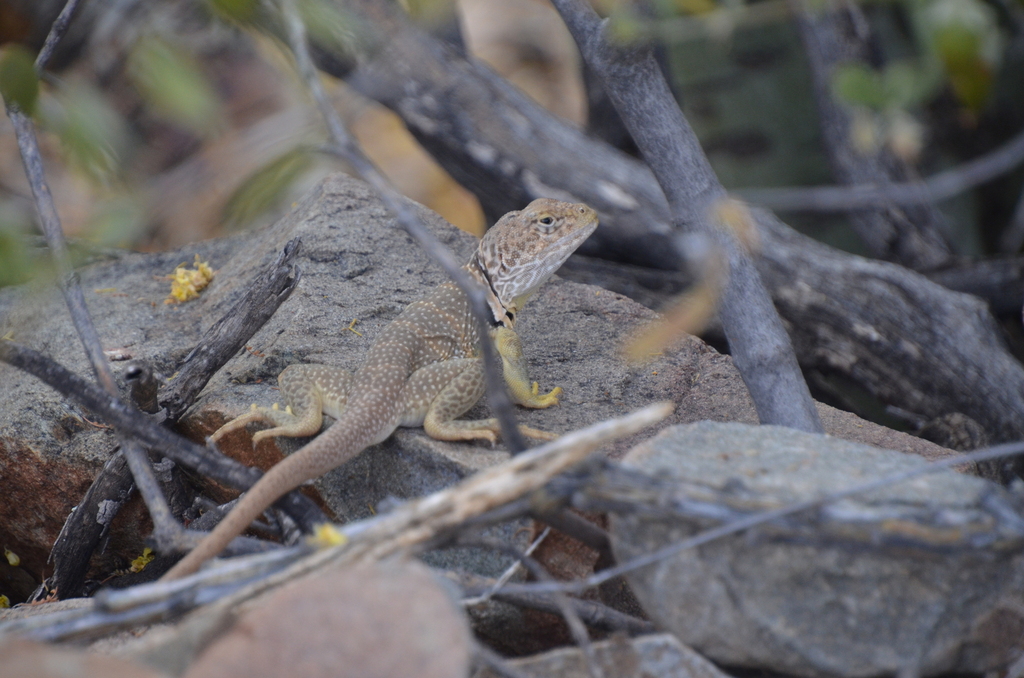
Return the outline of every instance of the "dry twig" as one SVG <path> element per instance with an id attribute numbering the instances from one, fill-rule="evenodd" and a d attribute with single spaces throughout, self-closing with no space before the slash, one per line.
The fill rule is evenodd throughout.
<path id="1" fill-rule="evenodd" d="M 951 198 L 1009 172 L 1024 162 L 1024 130 L 998 148 L 973 160 L 936 174 L 919 182 L 896 183 L 882 186 L 865 185 L 751 189 L 740 189 L 735 193 L 750 202 L 781 211 L 811 211 L 824 212 L 847 211 L 896 205 L 910 205 L 942 201 Z"/>
<path id="2" fill-rule="evenodd" d="M 32 120 L 12 102 L 5 102 L 8 116 L 12 123 L 42 229 L 56 266 L 60 286 L 77 332 L 81 340 L 96 377 L 109 397 L 116 400 L 119 395 L 112 371 L 87 308 L 77 274 L 72 267 L 59 217 L 44 173 L 38 142 Z M 161 539 L 176 535 L 180 529 L 170 512 L 146 452 L 127 438 L 122 438 L 121 446 L 136 485 L 146 504 L 156 527 L 156 533 Z M 67 29 L 78 0 L 69 0 L 48 34 L 43 50 L 36 59 L 35 68 L 37 77 Z"/>

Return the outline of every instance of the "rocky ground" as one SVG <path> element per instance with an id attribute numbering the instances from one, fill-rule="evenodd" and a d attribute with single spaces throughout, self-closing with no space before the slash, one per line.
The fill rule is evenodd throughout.
<path id="1" fill-rule="evenodd" d="M 659 635 L 613 635 L 592 648 L 606 675 L 707 676 L 742 667 L 800 676 L 867 676 L 910 670 L 926 673 L 985 672 L 1014 660 L 1021 627 L 1019 497 L 982 479 L 947 471 L 892 490 L 690 551 L 629 578 L 636 597 L 602 590 L 588 598 L 652 621 Z M 546 390 L 560 385 L 566 392 L 559 407 L 518 413 L 524 424 L 565 433 L 661 400 L 672 400 L 676 411 L 659 427 L 609 444 L 603 454 L 650 478 L 659 511 L 590 510 L 603 525 L 609 512 L 615 555 L 625 561 L 729 517 L 784 505 L 952 453 L 944 448 L 819 404 L 828 437 L 757 427 L 753 405 L 730 359 L 691 336 L 644 365 L 627 365 L 619 355 L 620 340 L 656 318 L 652 311 L 620 295 L 592 286 L 554 279 L 527 307 L 519 323 L 533 378 Z M 317 362 L 354 368 L 381 327 L 445 276 L 394 223 L 364 184 L 335 174 L 317 185 L 283 220 L 259 232 L 201 243 L 171 253 L 122 255 L 82 269 L 83 288 L 105 348 L 119 356 L 148 361 L 168 379 L 208 326 L 235 304 L 253 274 L 294 237 L 302 238 L 300 287 L 249 343 L 210 383 L 179 428 L 197 442 L 252 404 L 276 401 L 275 377 L 288 363 Z M 461 548 L 427 553 L 424 565 L 390 562 L 360 570 L 324 572 L 248 602 L 175 655 L 189 622 L 140 629 L 95 641 L 89 653 L 12 643 L 1 650 L 5 664 L 28 676 L 51 655 L 102 675 L 118 675 L 108 653 L 141 661 L 163 675 L 281 675 L 435 676 L 466 675 L 493 648 L 505 655 L 529 655 L 510 664 L 522 676 L 586 675 L 579 649 L 553 649 L 569 639 L 558 617 L 494 601 L 465 609 L 456 602 L 466 576 L 497 578 L 513 560 L 493 549 Z M 114 434 L 33 378 L 2 365 L 0 397 L 0 538 L 21 564 L 0 566 L 0 592 L 23 601 L 45 573 L 47 553 L 66 517 L 114 447 Z M 312 492 L 342 523 L 362 519 L 398 501 L 426 495 L 509 459 L 504 450 L 430 440 L 420 429 L 406 429 L 318 481 Z M 90 372 L 58 294 L 43 284 L 0 291 L 0 335 L 40 350 L 81 375 Z M 149 529 L 143 507 L 129 504 L 114 523 L 105 552 L 94 557 L 93 577 L 104 581 L 138 557 Z M 582 576 L 602 567 L 598 554 L 567 538 L 551 538 L 534 556 L 556 574 Z M 162 277 L 197 254 L 218 271 L 213 283 L 196 301 L 164 305 L 170 283 Z M 264 442 L 253 452 L 249 433 L 225 438 L 224 452 L 265 469 L 305 441 Z M 540 528 L 524 519 L 487 529 L 487 536 L 523 549 Z M 474 240 L 422 209 L 431 230 L 463 259 L 469 256 Z M 66 601 L 0 612 L 0 638 L 6 621 L 86 602 Z M 200 482 L 201 489 L 222 501 L 224 492 Z"/>

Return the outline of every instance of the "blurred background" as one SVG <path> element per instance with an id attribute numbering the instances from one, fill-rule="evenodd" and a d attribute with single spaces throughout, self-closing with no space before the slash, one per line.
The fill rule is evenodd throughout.
<path id="1" fill-rule="evenodd" d="M 324 135 L 282 44 L 238 19 L 256 10 L 249 0 L 120 0 L 82 4 L 34 99 L 47 174 L 67 235 L 96 246 L 155 251 L 271 222 L 323 174 L 340 168 L 315 148 Z M 1018 0 L 876 0 L 857 4 L 871 37 L 869 60 L 838 69 L 831 75 L 833 94 L 852 112 L 851 143 L 861 149 L 888 148 L 908 164 L 914 176 L 928 176 L 996 148 L 1024 127 L 1024 5 Z M 628 3 L 598 2 L 624 40 L 651 39 L 687 116 L 723 183 L 730 189 L 835 183 L 822 139 L 810 65 L 788 0 L 659 0 L 640 12 Z M 483 61 L 551 111 L 622 149 L 631 150 L 629 139 L 607 101 L 590 84 L 574 44 L 547 0 L 408 0 L 405 7 L 420 25 Z M 405 194 L 437 211 L 461 228 L 479 235 L 485 227 L 480 205 L 425 154 L 393 113 L 355 93 L 340 80 L 325 76 L 337 107 L 366 150 Z M 1015 254 L 1024 242 L 1021 190 L 1024 167 L 1019 167 L 941 204 L 943 227 L 957 255 Z M 0 118 L 0 285 L 22 282 L 35 268 L 32 241 L 34 210 L 9 121 Z M 15 89 L 64 3 L 53 0 L 1 0 L 0 11 L 0 74 Z M 866 253 L 844 214 L 793 213 L 782 217 L 805 233 L 848 251 Z M 345 38 L 352 29 L 340 7 L 326 0 L 307 0 L 301 5 L 321 45 Z"/>

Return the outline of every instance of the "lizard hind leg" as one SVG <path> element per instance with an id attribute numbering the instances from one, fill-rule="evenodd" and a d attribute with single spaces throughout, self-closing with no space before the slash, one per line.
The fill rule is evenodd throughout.
<path id="1" fill-rule="evenodd" d="M 345 405 L 352 376 L 347 370 L 319 365 L 291 365 L 278 376 L 278 382 L 286 403 L 285 409 L 281 409 L 276 402 L 271 408 L 253 406 L 252 410 L 230 421 L 216 431 L 210 438 L 215 442 L 226 434 L 244 427 L 250 423 L 256 422 L 272 424 L 272 428 L 255 433 L 252 441 L 254 446 L 264 439 L 280 436 L 299 437 L 315 435 L 321 428 L 324 412 L 338 418 Z"/>
<path id="2" fill-rule="evenodd" d="M 420 368 L 411 375 L 403 392 L 404 410 L 401 425 L 422 425 L 427 434 L 434 439 L 450 441 L 481 439 L 496 443 L 496 427 L 487 424 L 487 420 L 477 421 L 457 420 L 455 419 L 473 406 L 483 394 L 485 389 L 484 377 L 479 360 L 474 358 L 464 358 L 433 363 Z"/>

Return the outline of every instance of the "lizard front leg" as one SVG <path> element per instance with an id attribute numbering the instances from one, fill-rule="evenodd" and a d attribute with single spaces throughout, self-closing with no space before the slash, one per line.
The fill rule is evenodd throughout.
<path id="1" fill-rule="evenodd" d="M 520 337 L 515 331 L 502 325 L 491 331 L 491 335 L 497 349 L 502 358 L 504 380 L 515 403 L 528 408 L 542 409 L 558 404 L 558 396 L 563 392 L 560 386 L 545 394 L 539 394 L 539 386 L 537 382 L 530 382 L 528 375 Z"/>
<path id="2" fill-rule="evenodd" d="M 253 437 L 253 445 L 264 439 L 278 436 L 297 437 L 311 436 L 319 432 L 322 425 L 322 415 L 325 413 L 337 418 L 346 404 L 353 374 L 342 368 L 320 365 L 302 364 L 288 366 L 278 377 L 278 383 L 286 404 L 281 410 L 276 402 L 272 408 L 253 406 L 252 410 L 226 423 L 211 435 L 211 440 L 215 442 L 228 433 L 240 429 L 253 422 L 264 422 L 272 424 L 273 428 L 257 432 Z"/>

